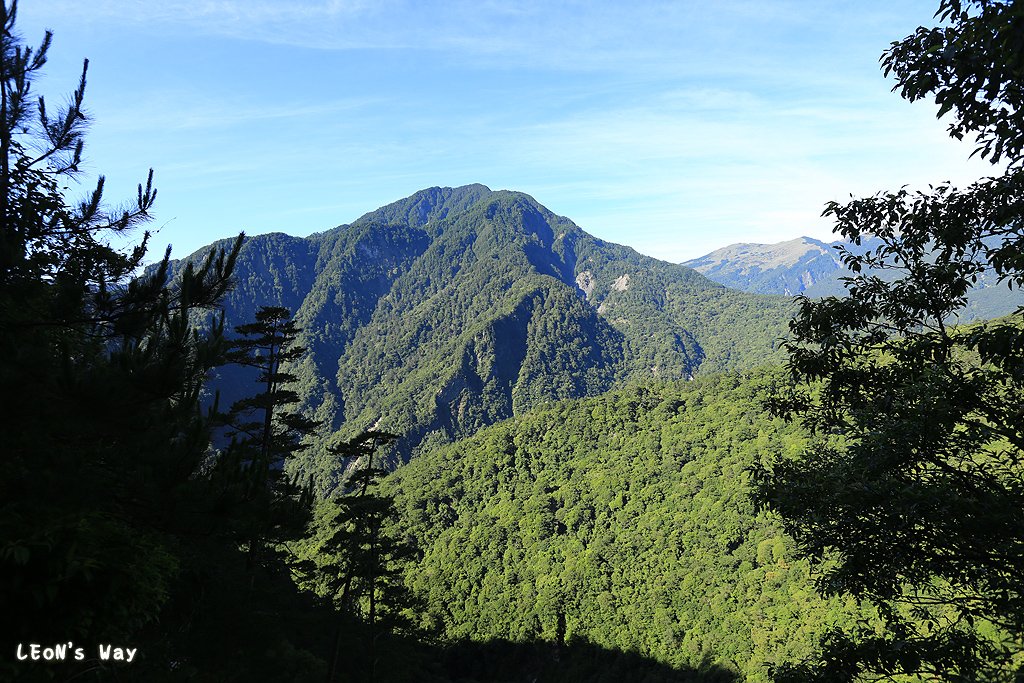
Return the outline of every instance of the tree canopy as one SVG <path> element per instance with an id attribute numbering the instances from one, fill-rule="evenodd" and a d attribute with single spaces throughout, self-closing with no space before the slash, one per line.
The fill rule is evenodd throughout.
<path id="1" fill-rule="evenodd" d="M 273 680 L 301 680 L 310 658 L 283 637 L 288 591 L 262 592 L 259 612 L 238 598 L 241 553 L 226 530 L 237 507 L 229 505 L 220 484 L 210 477 L 210 416 L 201 409 L 200 398 L 209 369 L 224 361 L 226 345 L 218 318 L 200 328 L 229 288 L 242 237 L 171 274 L 169 257 L 143 271 L 147 234 L 132 248 L 111 246 L 147 221 L 156 196 L 151 173 L 127 208 L 108 208 L 102 176 L 81 201 L 70 198 L 83 156 L 87 116 L 83 108 L 87 63 L 67 105 L 54 111 L 34 90 L 36 76 L 45 64 L 51 37 L 47 32 L 38 47 L 27 47 L 15 32 L 16 6 L 0 2 L 0 393 L 5 399 L 0 415 L 4 472 L 0 484 L 0 610 L 5 616 L 0 630 L 6 653 L 0 661 L 0 678 L 7 680 L 161 680 L 186 678 L 224 681 L 259 673 Z M 45 663 L 16 660 L 14 643 L 62 643 L 82 646 L 87 658 Z M 120 643 L 141 652 L 129 670 L 112 671 L 114 664 L 96 658 L 97 643 Z M 224 664 L 222 646 L 246 654 Z M 289 661 L 279 670 L 270 662 Z"/>
<path id="2" fill-rule="evenodd" d="M 910 101 L 932 97 L 954 138 L 976 140 L 975 153 L 993 162 L 995 174 L 961 189 L 944 182 L 924 190 L 900 189 L 825 207 L 841 234 L 854 245 L 874 236 L 881 244 L 860 254 L 844 248 L 841 256 L 854 274 L 846 280 L 847 295 L 815 301 L 802 297 L 787 348 L 796 390 L 775 403 L 780 414 L 801 419 L 821 436 L 802 456 L 761 471 L 760 494 L 779 511 L 802 550 L 820 563 L 820 585 L 827 594 L 850 594 L 873 601 L 887 622 L 883 632 L 867 627 L 831 634 L 821 658 L 780 672 L 779 679 L 850 680 L 861 670 L 883 675 L 927 674 L 946 680 L 1011 680 L 1024 661 L 1024 454 L 1024 327 L 1020 311 L 1001 319 L 969 325 L 956 323 L 967 293 L 982 273 L 992 273 L 1004 287 L 1024 285 L 1024 88 L 1024 4 L 997 0 L 943 0 L 936 15 L 940 26 L 918 30 L 882 55 L 883 70 L 897 79 L 894 90 Z M 865 274 L 867 267 L 892 275 Z"/>

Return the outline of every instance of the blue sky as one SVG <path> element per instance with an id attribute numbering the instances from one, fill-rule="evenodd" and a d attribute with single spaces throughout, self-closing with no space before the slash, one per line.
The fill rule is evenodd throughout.
<path id="1" fill-rule="evenodd" d="M 931 22 L 937 2 L 732 0 L 659 2 L 561 2 L 333 0 L 21 0 L 18 25 L 27 42 L 36 43 L 46 27 L 56 32 L 47 70 L 36 89 L 56 101 L 74 87 L 83 56 L 90 59 L 87 105 L 94 122 L 87 144 L 88 173 L 107 175 L 110 199 L 129 198 L 152 166 L 159 191 L 154 223 L 153 256 L 171 242 L 177 257 L 237 231 L 306 234 L 331 228 L 425 187 L 482 183 L 494 189 L 519 189 L 593 234 L 665 260 L 682 261 L 734 242 L 771 242 L 807 235 L 828 239 L 832 228 L 820 215 L 824 202 L 888 188 L 948 180 L 963 183 L 991 172 L 985 162 L 967 160 L 971 147 L 949 140 L 931 102 L 906 103 L 893 93 L 878 69 L 878 56 L 890 43 Z"/>

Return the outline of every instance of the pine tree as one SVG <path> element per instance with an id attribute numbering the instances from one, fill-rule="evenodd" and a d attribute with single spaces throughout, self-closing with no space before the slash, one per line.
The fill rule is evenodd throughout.
<path id="1" fill-rule="evenodd" d="M 0 415 L 5 471 L 0 483 L 0 573 L 0 612 L 18 617 L 4 620 L 3 630 L 16 640 L 87 639 L 91 642 L 135 638 L 173 599 L 177 578 L 187 561 L 182 549 L 205 510 L 203 469 L 208 441 L 208 422 L 199 409 L 199 393 L 208 370 L 221 361 L 224 349 L 217 323 L 203 336 L 192 323 L 205 311 L 211 311 L 227 288 L 241 241 L 186 268 L 168 285 L 169 256 L 138 278 L 149 235 L 126 254 L 108 245 L 109 236 L 126 233 L 146 221 L 156 196 L 151 172 L 133 207 L 112 211 L 104 208 L 102 176 L 85 200 L 72 202 L 62 187 L 79 173 L 87 121 L 83 106 L 88 62 L 68 105 L 55 112 L 31 95 L 34 79 L 45 63 L 52 36 L 48 32 L 37 49 L 24 46 L 15 32 L 16 5 L 0 3 L 0 393 L 9 399 Z M 0 661 L 0 678 L 17 677 L 10 659 Z"/>
<path id="2" fill-rule="evenodd" d="M 396 537 L 387 527 L 397 516 L 393 498 L 376 493 L 375 484 L 388 472 L 374 463 L 378 449 L 395 441 L 398 436 L 384 432 L 368 430 L 331 450 L 342 460 L 354 463 L 354 468 L 345 485 L 345 493 L 326 504 L 329 511 L 319 522 L 320 538 L 316 539 L 313 559 L 295 564 L 302 585 L 313 586 L 333 605 L 338 617 L 328 681 L 342 680 L 342 660 L 341 647 L 347 633 L 354 628 L 347 641 L 359 645 L 346 660 L 346 670 L 359 669 L 363 680 L 373 681 L 380 656 L 382 638 L 413 626 L 406 612 L 415 606 L 415 599 L 402 580 L 402 567 L 416 555 L 416 548 L 405 539 Z"/>
<path id="3" fill-rule="evenodd" d="M 242 521 L 244 542 L 248 546 L 249 570 L 273 560 L 267 550 L 304 533 L 312 500 L 310 490 L 285 474 L 285 464 L 290 457 L 307 447 L 301 440 L 316 428 L 318 423 L 287 408 L 298 402 L 298 395 L 287 386 L 297 378 L 282 369 L 283 365 L 301 358 L 307 350 L 295 343 L 300 330 L 292 320 L 290 310 L 282 307 L 261 307 L 254 322 L 234 327 L 239 337 L 230 342 L 228 361 L 259 370 L 256 381 L 263 388 L 258 394 L 235 402 L 227 415 L 228 433 L 232 440 L 222 457 L 219 469 L 221 474 L 230 473 L 237 477 L 241 486 L 241 496 L 246 512 Z"/>

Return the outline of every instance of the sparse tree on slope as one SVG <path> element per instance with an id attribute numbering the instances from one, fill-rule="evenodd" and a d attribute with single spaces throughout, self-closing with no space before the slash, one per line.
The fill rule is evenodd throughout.
<path id="1" fill-rule="evenodd" d="M 394 434 L 370 430 L 332 449 L 336 457 L 356 464 L 344 487 L 347 492 L 324 504 L 324 517 L 316 526 L 319 532 L 308 549 L 313 552 L 309 558 L 296 564 L 297 571 L 305 584 L 313 587 L 331 602 L 339 615 L 328 680 L 338 680 L 341 672 L 355 668 L 363 671 L 363 680 L 374 680 L 380 653 L 379 640 L 389 634 L 411 625 L 404 612 L 413 606 L 413 598 L 403 582 L 401 568 L 416 552 L 405 539 L 395 537 L 386 528 L 397 516 L 393 499 L 375 491 L 376 482 L 388 472 L 374 463 L 376 450 L 398 439 Z M 347 630 L 354 629 L 350 642 L 357 643 L 343 663 L 341 648 Z"/>
<path id="2" fill-rule="evenodd" d="M 296 378 L 281 368 L 284 364 L 300 358 L 307 350 L 294 342 L 299 332 L 287 308 L 264 306 L 256 313 L 255 321 L 234 328 L 239 337 L 230 343 L 229 361 L 257 369 L 259 373 L 256 380 L 263 390 L 254 396 L 235 402 L 228 415 L 229 435 L 232 439 L 221 460 L 220 472 L 239 477 L 243 506 L 248 512 L 242 517 L 244 541 L 247 545 L 251 570 L 268 560 L 267 551 L 275 545 L 300 536 L 304 530 L 312 500 L 310 492 L 285 474 L 284 467 L 289 457 L 305 448 L 303 438 L 317 427 L 316 422 L 286 408 L 298 402 L 298 395 L 287 386 Z"/>

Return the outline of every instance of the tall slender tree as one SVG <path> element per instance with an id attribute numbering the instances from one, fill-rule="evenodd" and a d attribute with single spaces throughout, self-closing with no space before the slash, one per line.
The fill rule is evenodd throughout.
<path id="1" fill-rule="evenodd" d="M 285 473 L 286 460 L 307 447 L 302 439 L 315 429 L 318 423 L 288 408 L 298 402 L 298 395 L 287 386 L 297 378 L 282 367 L 302 357 L 307 349 L 295 344 L 299 331 L 286 307 L 260 307 L 253 322 L 235 327 L 238 337 L 230 343 L 228 361 L 259 370 L 256 379 L 262 390 L 255 395 L 235 402 L 228 414 L 228 435 L 233 440 L 224 453 L 220 469 L 229 468 L 238 475 L 242 484 L 242 497 L 247 512 L 244 518 L 244 534 L 251 570 L 270 559 L 266 551 L 275 545 L 298 537 L 304 532 L 312 502 L 311 492 Z"/>
<path id="2" fill-rule="evenodd" d="M 378 493 L 374 485 L 388 472 L 375 464 L 378 449 L 396 441 L 397 435 L 374 430 L 368 430 L 333 448 L 333 453 L 344 462 L 352 464 L 352 470 L 341 494 L 323 504 L 311 547 L 311 556 L 294 565 L 301 584 L 313 588 L 332 604 L 338 615 L 334 642 L 327 679 L 328 683 L 345 679 L 343 671 L 359 670 L 361 680 L 374 681 L 381 652 L 380 640 L 412 625 L 405 612 L 415 605 L 414 597 L 403 583 L 401 572 L 404 564 L 415 556 L 416 548 L 387 529 L 397 515 L 393 499 Z M 347 637 L 350 644 L 358 644 L 343 661 L 342 646 Z"/>

